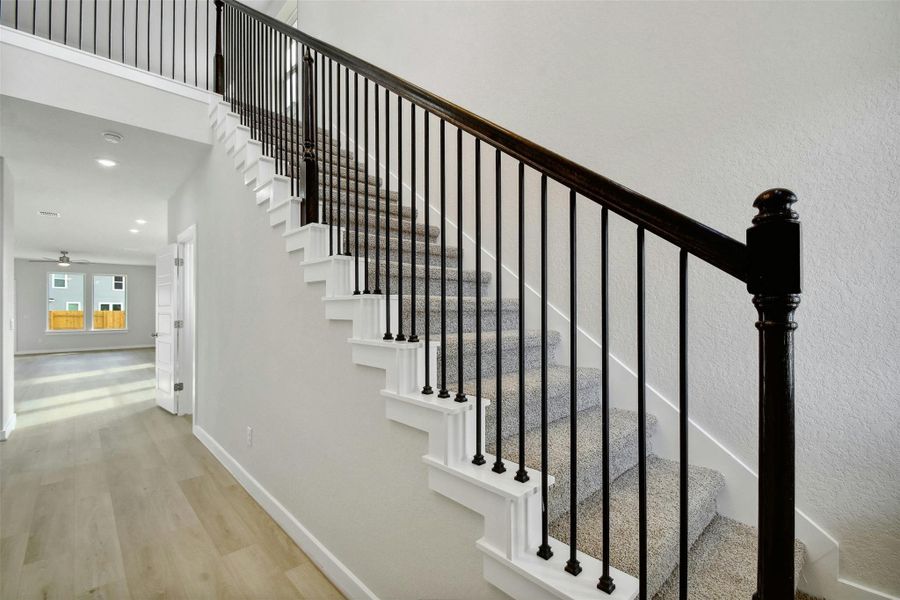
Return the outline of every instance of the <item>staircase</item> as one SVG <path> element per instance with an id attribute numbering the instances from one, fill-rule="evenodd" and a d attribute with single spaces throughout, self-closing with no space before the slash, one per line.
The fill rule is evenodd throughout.
<path id="1" fill-rule="evenodd" d="M 376 207 L 373 196 L 384 193 L 384 182 L 372 174 L 366 179 L 353 151 L 342 150 L 338 159 L 342 189 L 337 190 L 337 179 L 320 175 L 320 197 L 324 199 L 321 212 L 342 223 L 340 232 L 331 234 L 344 241 L 332 243 L 333 259 L 351 263 L 352 257 L 337 257 L 337 248 L 356 249 L 355 232 L 360 231 L 360 281 L 374 283 L 377 272 L 382 287 L 398 290 L 397 264 L 401 264 L 404 294 L 396 297 L 394 312 L 403 314 L 398 332 L 425 331 L 425 306 L 429 304 L 431 340 L 436 349 L 434 382 L 442 382 L 445 363 L 448 387 L 460 386 L 470 400 L 476 396 L 477 323 L 476 306 L 480 301 L 481 345 L 481 395 L 485 405 L 494 404 L 498 388 L 510 400 L 518 398 L 520 344 L 524 369 L 524 397 L 525 465 L 532 473 L 541 470 L 541 331 L 526 328 L 521 336 L 518 300 L 488 298 L 492 274 L 446 266 L 446 345 L 441 345 L 441 297 L 440 293 L 441 227 L 425 227 L 408 204 L 400 206 L 396 192 Z M 579 368 L 574 383 L 569 366 L 550 362 L 547 366 L 548 470 L 554 481 L 548 495 L 549 534 L 565 544 L 569 544 L 569 474 L 570 404 L 573 385 L 577 386 L 578 462 L 577 500 L 580 523 L 579 548 L 591 557 L 602 558 L 602 448 L 601 371 L 594 368 Z M 756 590 L 756 529 L 716 514 L 716 499 L 726 482 L 719 472 L 691 465 L 688 472 L 691 495 L 688 509 L 691 598 L 750 598 Z M 610 524 L 610 563 L 614 568 L 637 577 L 639 573 L 638 522 L 638 414 L 633 411 L 613 409 L 609 413 Z M 678 598 L 679 526 L 679 464 L 652 454 L 652 437 L 647 456 L 648 597 L 660 599 Z M 271 215 L 272 228 L 284 227 L 288 250 L 310 254 L 310 245 L 291 242 L 307 236 L 314 225 L 299 226 L 300 199 L 287 194 L 288 178 L 271 170 L 260 180 L 246 157 L 259 154 L 232 142 L 237 128 L 229 103 L 217 102 L 211 113 L 211 124 L 236 158 L 239 171 Z M 518 463 L 518 403 L 507 400 L 500 411 L 487 409 L 484 415 L 485 451 L 495 455 L 497 418 L 502 421 L 501 456 L 508 468 Z M 363 302 L 366 296 L 352 294 L 355 273 L 344 271 L 343 292 L 332 294 L 331 299 Z M 380 263 L 375 261 L 375 235 L 380 223 L 382 244 L 390 247 L 391 274 L 387 277 L 384 247 Z M 317 153 L 336 152 L 339 144 L 320 131 L 317 137 Z M 548 354 L 552 362 L 563 336 L 550 330 Z M 803 562 L 803 545 L 796 541 L 794 569 L 798 574 Z M 458 248 L 449 246 L 444 253 L 447 264 L 456 265 Z M 657 419 L 647 414 L 647 433 L 652 435 Z M 285 118 L 282 123 L 290 131 L 301 126 Z M 411 231 L 418 233 L 413 264 Z M 461 277 L 463 294 L 460 302 L 454 293 Z M 321 265 L 321 258 L 306 259 L 309 268 Z M 380 320 L 371 339 L 382 340 Z M 430 243 L 429 262 L 425 263 L 425 245 Z M 462 377 L 457 366 L 462 351 Z M 331 198 L 339 210 L 327 208 Z M 409 294 L 415 278 L 416 296 Z M 427 278 L 432 295 L 425 296 Z M 457 325 L 462 310 L 462 329 Z M 370 194 L 367 210 L 365 194 Z"/>
<path id="2" fill-rule="evenodd" d="M 353 323 L 352 362 L 385 370 L 386 418 L 428 432 L 429 450 L 423 458 L 431 489 L 484 516 L 484 537 L 475 542 L 488 581 L 515 598 L 687 598 L 779 600 L 793 596 L 805 549 L 794 538 L 793 316 L 800 299 L 800 227 L 791 191 L 776 188 L 760 195 L 745 244 L 628 189 L 356 57 L 232 0 L 193 1 L 195 32 L 190 36 L 182 18 L 181 45 L 171 49 L 171 69 L 160 48 L 138 45 L 138 19 L 133 17 L 135 50 L 126 52 L 124 8 L 116 7 L 123 29 L 114 36 L 113 4 L 107 5 L 105 54 L 97 45 L 98 20 L 94 6 L 92 52 L 184 82 L 212 89 L 210 119 L 216 141 L 233 157 L 234 168 L 285 242 L 286 251 L 302 257 L 304 281 L 324 285 L 325 317 Z M 759 313 L 760 421 L 758 530 L 717 514 L 717 499 L 727 483 L 721 472 L 688 463 L 688 261 L 698 260 L 746 284 Z M 646 409 L 644 238 L 648 232 L 679 249 L 679 461 L 659 457 L 652 450 L 657 417 Z M 612 403 L 608 344 L 608 217 L 611 212 L 636 226 L 637 335 L 636 396 Z M 589 266 L 602 265 L 600 366 L 578 357 L 576 204 L 587 201 L 602 208 L 601 254 L 588 257 Z M 541 240 L 540 278 L 526 312 L 524 275 L 504 294 L 492 274 L 519 260 L 515 273 L 524 274 L 525 195 L 525 169 L 541 176 Z M 569 216 L 569 257 L 552 263 L 556 269 L 568 262 L 569 304 L 565 330 L 548 327 L 547 214 L 550 209 Z M 457 215 L 444 211 L 446 132 L 456 133 L 456 149 L 474 140 L 475 170 L 460 176 Z M 498 258 L 494 270 L 482 268 L 481 214 L 496 209 L 497 236 L 518 241 L 517 256 Z M 517 185 L 510 172 L 501 177 L 501 156 L 518 164 L 518 211 L 501 217 L 501 186 Z M 79 5 L 72 27 L 64 19 L 61 43 L 85 49 L 82 20 L 91 18 Z M 32 34 L 54 38 L 52 6 L 41 21 L 35 5 L 28 21 Z M 415 162 L 389 155 L 390 149 L 420 157 L 432 189 L 416 190 Z M 482 190 L 480 172 L 493 162 L 481 146 L 496 157 L 496 190 Z M 548 205 L 547 180 L 568 189 L 570 202 Z M 474 269 L 465 266 L 463 232 L 472 231 L 474 211 Z M 463 201 L 463 178 L 475 188 L 474 209 Z M 148 13 L 144 25 L 163 34 L 166 22 L 159 11 L 156 25 Z M 429 124 L 441 151 L 429 158 Z M 425 145 L 402 129 L 424 127 Z M 412 198 L 392 181 L 393 170 L 397 181 L 412 185 Z M 14 2 L 11 23 L 21 30 L 19 9 Z M 457 151 L 457 174 L 463 169 L 463 152 Z M 123 39 L 118 57 L 110 40 Z M 172 18 L 169 39 L 179 38 Z"/>

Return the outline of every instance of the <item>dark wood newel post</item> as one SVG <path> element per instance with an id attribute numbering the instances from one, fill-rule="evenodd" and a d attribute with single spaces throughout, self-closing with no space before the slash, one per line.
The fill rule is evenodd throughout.
<path id="1" fill-rule="evenodd" d="M 215 0 L 216 14 L 216 21 L 214 67 L 215 78 L 214 85 L 214 89 L 215 93 L 223 95 L 225 90 L 224 63 L 224 58 L 222 46 L 222 11 L 224 4 L 223 0 Z"/>
<path id="2" fill-rule="evenodd" d="M 797 214 L 791 207 L 798 200 L 790 190 L 772 189 L 760 195 L 752 205 L 759 210 L 747 232 L 748 264 L 748 287 L 760 317 L 756 325 L 759 332 L 759 543 L 756 600 L 788 600 L 794 597 L 795 451 L 794 424 L 794 313 L 799 304 L 802 281 L 801 264 L 801 227 Z"/>
<path id="3" fill-rule="evenodd" d="M 319 222 L 319 204 L 318 189 L 319 185 L 318 166 L 316 152 L 317 120 L 315 100 L 314 77 L 314 61 L 308 47 L 306 48 L 303 59 L 302 79 L 303 125 L 303 152 L 305 176 L 304 180 L 305 186 L 301 210 L 301 225 Z"/>

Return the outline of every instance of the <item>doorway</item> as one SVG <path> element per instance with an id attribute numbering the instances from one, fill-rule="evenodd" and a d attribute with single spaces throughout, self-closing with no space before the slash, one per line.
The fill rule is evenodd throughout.
<path id="1" fill-rule="evenodd" d="M 157 405 L 169 412 L 179 415 L 194 415 L 196 408 L 196 339 L 195 332 L 196 226 L 192 225 L 178 235 L 176 243 L 169 244 L 158 252 L 156 263 L 156 328 L 155 332 L 156 398 Z"/>

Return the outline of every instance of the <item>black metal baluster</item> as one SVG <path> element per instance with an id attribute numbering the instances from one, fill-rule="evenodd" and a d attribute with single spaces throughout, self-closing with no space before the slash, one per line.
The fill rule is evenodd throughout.
<path id="1" fill-rule="evenodd" d="M 679 439 L 680 443 L 679 452 L 680 463 L 679 472 L 679 599 L 688 600 L 688 513 L 689 505 L 688 466 L 688 445 L 688 327 L 687 303 L 688 299 L 688 252 L 681 248 L 679 264 Z"/>
<path id="2" fill-rule="evenodd" d="M 108 20 L 107 24 L 108 34 L 108 39 L 107 58 L 111 59 L 112 49 L 112 2 L 108 0 Z M 66 13 L 68 12 L 67 7 L 68 2 L 66 1 L 64 4 Z M 66 27 L 65 23 L 63 27 Z"/>
<path id="3" fill-rule="evenodd" d="M 609 421 L 609 335 L 608 312 L 608 210 L 605 206 L 601 212 L 601 346 L 602 354 L 601 377 L 601 395 L 602 431 L 601 435 L 602 455 L 602 551 L 603 571 L 596 587 L 610 595 L 616 587 L 610 573 L 610 517 L 609 486 L 610 482 Z"/>
<path id="4" fill-rule="evenodd" d="M 355 265 L 354 276 L 355 285 L 354 290 L 354 295 L 360 295 L 359 267 L 360 255 L 359 249 L 360 237 L 359 187 L 359 164 L 358 157 L 353 161 L 354 175 L 354 194 L 355 220 L 354 224 L 355 234 L 354 265 Z M 354 154 L 358 154 L 359 142 L 359 117 L 358 113 L 359 87 L 359 80 L 358 73 L 354 71 Z M 348 170 L 350 157 L 348 152 Z M 369 182 L 366 180 L 365 185 Z"/>
<path id="5" fill-rule="evenodd" d="M 171 62 L 172 66 L 171 77 L 174 81 L 176 78 L 175 64 L 176 50 L 176 0 L 172 0 L 172 60 Z"/>
<path id="6" fill-rule="evenodd" d="M 577 270 L 576 195 L 575 190 L 570 190 L 569 222 L 570 238 L 570 357 L 570 475 L 569 480 L 570 488 L 569 495 L 570 505 L 569 509 L 570 523 L 570 555 L 564 570 L 576 576 L 583 570 L 577 558 L 577 454 L 578 411 L 577 406 L 577 341 L 578 337 L 577 320 Z M 544 292 L 544 305 L 542 309 L 543 332 L 546 338 L 546 325 L 547 301 L 545 287 Z M 546 351 L 542 361 L 546 365 L 547 360 Z"/>
<path id="7" fill-rule="evenodd" d="M 449 398 L 450 394 L 447 388 L 447 346 L 446 323 L 446 184 L 445 161 L 445 121 L 441 118 L 440 126 L 440 213 L 441 247 L 440 251 L 441 267 L 441 346 L 441 379 L 438 397 L 443 398 Z M 462 306 L 458 306 L 457 310 L 462 311 Z"/>
<path id="8" fill-rule="evenodd" d="M 390 280 L 390 242 L 391 226 L 390 222 L 391 214 L 390 191 L 390 109 L 389 92 L 386 87 L 384 91 L 385 111 L 385 206 L 386 213 L 385 218 L 385 289 L 386 329 L 383 339 L 388 340 L 394 339 L 391 331 Z"/>
<path id="9" fill-rule="evenodd" d="M 209 40 L 210 18 L 210 5 L 209 0 L 206 0 L 206 17 L 205 21 L 206 33 L 206 54 L 205 71 L 206 89 L 210 90 L 209 65 L 209 53 L 210 47 Z M 160 5 L 160 29 L 161 33 L 160 40 L 160 75 L 162 71 L 162 5 Z"/>
<path id="10" fill-rule="evenodd" d="M 364 100 L 363 104 L 364 122 L 364 182 L 365 203 L 364 226 L 364 285 L 363 294 L 371 294 L 369 283 L 370 279 L 369 275 L 370 267 L 369 257 L 370 239 L 370 194 L 368 182 L 369 170 L 369 79 L 364 77 Z"/>
<path id="11" fill-rule="evenodd" d="M 398 207 L 397 211 L 398 221 L 397 230 L 398 234 L 397 253 L 398 251 L 397 266 L 398 288 L 397 287 L 398 309 L 397 327 L 398 331 L 395 337 L 395 341 L 405 341 L 406 337 L 403 331 L 403 228 L 402 218 L 403 204 L 403 155 L 402 150 L 403 146 L 402 109 L 402 97 L 397 95 L 397 126 L 398 130 L 397 141 L 398 147 L 397 151 L 398 177 Z M 413 279 L 416 275 L 414 263 L 411 267 Z"/>
<path id="12" fill-rule="evenodd" d="M 187 0 L 182 0 L 183 10 L 183 30 L 182 43 L 183 65 L 183 81 L 185 84 L 187 80 L 186 73 L 186 64 L 187 66 L 186 58 L 187 36 Z"/>
<path id="13" fill-rule="evenodd" d="M 300 173 L 300 166 L 303 161 L 305 146 L 301 137 L 301 114 L 300 110 L 302 70 L 304 66 L 303 59 L 306 51 L 297 40 L 291 40 L 294 61 L 293 100 L 293 147 L 293 160 L 292 181 L 293 185 L 292 196 L 299 197 L 301 188 L 299 179 Z M 315 136 L 315 125 L 306 120 L 306 127 L 312 127 Z M 304 215 L 300 220 L 301 225 L 308 223 Z M 312 191 L 308 196 L 312 197 Z"/>
<path id="14" fill-rule="evenodd" d="M 350 157 L 350 138 L 349 134 L 350 128 L 349 95 L 350 90 L 349 79 L 349 68 L 345 67 L 345 138 L 346 148 L 345 152 L 346 156 L 346 190 L 345 199 L 346 209 L 346 222 L 347 224 L 345 238 L 344 255 L 351 256 L 350 247 L 350 185 L 351 173 L 349 157 Z M 354 227 L 358 227 L 358 221 L 354 218 Z"/>
<path id="15" fill-rule="evenodd" d="M 232 46 L 235 41 L 235 34 L 238 20 L 231 7 L 227 7 L 230 9 L 224 12 L 227 17 L 227 25 L 226 30 L 230 34 L 228 40 L 230 42 L 225 49 L 233 60 L 226 64 L 227 67 L 231 72 L 233 82 L 235 80 L 236 72 L 234 65 L 229 64 L 234 61 L 236 54 Z M 160 1 L 159 6 L 159 74 L 163 76 L 163 13 L 164 7 Z M 208 59 L 208 36 L 207 38 L 207 61 Z M 209 5 L 209 0 L 207 0 L 207 12 Z M 207 28 L 208 26 L 208 11 L 207 13 Z"/>
<path id="16" fill-rule="evenodd" d="M 343 224 L 341 190 L 341 178 L 340 173 L 341 167 L 340 163 L 341 149 L 341 80 L 340 73 L 341 65 L 336 63 L 337 76 L 336 99 L 337 117 L 337 137 L 336 141 L 337 149 L 337 166 L 333 168 L 329 184 L 336 187 L 337 207 L 337 255 L 344 255 L 344 248 L 342 240 L 343 230 Z"/>
<path id="17" fill-rule="evenodd" d="M 553 555 L 549 542 L 548 494 L 549 490 L 548 427 L 547 337 L 547 183 L 547 175 L 541 174 L 541 202 L 540 206 L 541 214 L 540 249 L 541 287 L 541 472 L 541 543 L 536 555 L 548 561 Z M 524 346 L 524 338 L 520 338 L 519 342 L 520 346 Z M 575 383 L 570 382 L 570 388 Z"/>
<path id="18" fill-rule="evenodd" d="M 481 156 L 480 139 L 475 137 L 475 259 L 477 283 L 476 288 L 476 384 L 475 392 L 476 396 L 476 445 L 475 454 L 472 461 L 476 466 L 484 465 L 486 461 L 482 453 L 483 443 L 482 423 L 483 419 L 482 394 L 482 297 L 481 278 L 482 272 L 481 257 Z"/>
<path id="19" fill-rule="evenodd" d="M 32 35 L 35 35 L 36 31 L 36 13 L 37 1 L 33 0 L 32 5 Z"/>
<path id="20" fill-rule="evenodd" d="M 430 325 L 431 305 L 430 286 L 431 275 L 430 252 L 430 139 L 429 131 L 430 113 L 426 110 L 423 115 L 424 137 L 424 155 L 423 159 L 424 173 L 424 180 L 425 244 L 424 315 L 424 353 L 425 357 L 424 372 L 425 382 L 421 393 L 429 395 L 434 393 L 431 385 L 430 358 L 431 329 Z"/>
<path id="21" fill-rule="evenodd" d="M 327 187 L 329 202 L 329 256 L 334 255 L 334 188 L 331 184 L 331 180 L 333 176 L 334 164 L 334 154 L 332 145 L 334 141 L 332 124 L 333 120 L 332 91 L 333 80 L 332 79 L 332 61 L 330 57 L 328 59 L 328 98 L 327 102 L 328 118 L 328 138 L 325 143 L 329 156 L 329 160 L 323 183 Z"/>
<path id="22" fill-rule="evenodd" d="M 151 17 L 151 4 L 150 0 L 148 0 L 147 5 L 147 34 L 146 38 L 147 58 L 147 72 L 151 71 L 150 46 L 150 39 Z"/>
<path id="23" fill-rule="evenodd" d="M 347 205 L 347 231 L 344 243 L 344 256 L 350 256 L 350 69 L 344 66 L 344 117 L 345 121 L 344 130 L 344 142 L 347 147 L 345 151 L 348 159 L 343 162 L 347 163 L 346 170 L 347 187 L 345 204 Z M 354 219 L 354 227 L 358 225 L 355 219 Z"/>
<path id="24" fill-rule="evenodd" d="M 416 191 L 417 187 L 416 154 L 416 104 L 410 103 L 410 150 L 411 172 L 411 184 L 410 205 L 412 221 L 411 236 L 411 262 L 413 273 L 410 280 L 411 295 L 410 312 L 411 331 L 407 342 L 415 343 L 420 341 L 417 332 L 416 319 L 417 263 L 416 259 L 417 227 L 417 202 Z M 426 245 L 428 238 L 428 231 L 425 235 Z"/>
<path id="25" fill-rule="evenodd" d="M 462 130 L 457 127 L 457 138 L 456 142 L 457 150 L 457 273 L 457 340 L 458 344 L 457 365 L 458 390 L 454 399 L 457 402 L 467 402 L 467 397 L 464 391 L 463 336 L 463 313 L 462 308 L 463 298 L 463 187 L 462 136 Z"/>
<path id="26" fill-rule="evenodd" d="M 376 243 L 375 254 L 375 268 L 374 273 L 375 277 L 374 294 L 383 294 L 380 286 L 381 256 L 381 189 L 380 166 L 380 108 L 379 85 L 376 83 L 374 87 L 375 137 L 375 159 L 374 163 L 376 182 L 376 192 L 375 205 L 376 213 L 375 220 L 376 230 L 375 239 Z"/>
<path id="27" fill-rule="evenodd" d="M 198 8 L 197 4 L 198 0 L 194 0 L 194 46 L 195 44 L 194 53 L 194 85 L 198 86 L 198 13 Z M 148 63 L 149 61 L 149 35 L 148 37 Z"/>
<path id="28" fill-rule="evenodd" d="M 501 154 L 500 149 L 495 149 L 495 249 L 496 305 L 495 309 L 496 345 L 496 387 L 495 398 L 496 410 L 495 435 L 496 455 L 492 471 L 499 474 L 505 472 L 506 468 L 502 458 L 502 376 L 503 372 L 502 349 L 502 212 L 502 181 Z"/>
<path id="29" fill-rule="evenodd" d="M 97 4 L 96 0 L 94 0 L 93 5 L 93 23 L 92 27 L 93 39 L 93 53 L 97 55 L 97 26 L 98 22 L 97 15 Z M 137 19 L 137 0 L 136 1 L 135 5 L 136 15 L 136 21 Z M 37 0 L 34 3 L 35 7 L 37 4 Z"/>
<path id="30" fill-rule="evenodd" d="M 639 599 L 644 600 L 648 598 L 647 567 L 647 493 L 646 477 L 647 473 L 646 456 L 646 409 L 645 388 L 646 384 L 645 373 L 646 369 L 645 358 L 645 296 L 644 245 L 645 232 L 643 227 L 638 227 L 637 234 L 637 360 L 638 391 L 637 400 L 638 423 L 639 511 Z"/>
<path id="31" fill-rule="evenodd" d="M 68 0 L 64 0 L 64 45 L 69 45 L 67 44 L 68 24 Z M 111 18 L 110 20 L 110 32 L 111 30 Z M 111 50 L 111 44 L 110 46 L 110 52 Z M 110 2 L 110 7 L 112 5 Z M 16 3 L 17 6 L 17 0 Z M 17 14 L 17 8 L 16 11 Z"/>
<path id="32" fill-rule="evenodd" d="M 139 16 L 139 0 L 135 0 L 134 5 L 134 15 L 135 19 L 134 26 L 134 45 L 133 64 L 136 68 L 138 65 L 138 54 Z M 96 0 L 94 1 L 95 11 L 95 22 L 94 29 L 96 29 Z M 96 33 L 95 35 L 94 42 L 96 46 Z"/>
<path id="33" fill-rule="evenodd" d="M 322 166 L 319 176 L 319 180 L 315 183 L 322 190 L 321 199 L 322 206 L 321 215 L 322 223 L 330 223 L 330 217 L 327 210 L 324 210 L 327 196 L 324 182 L 327 175 L 327 156 L 326 119 L 325 93 L 324 89 L 326 84 L 324 65 L 325 65 L 325 57 L 316 52 L 315 59 L 314 70 L 317 74 L 317 80 L 316 84 L 319 90 L 318 101 L 322 111 L 317 111 L 317 116 L 321 113 L 322 123 L 322 150 L 321 154 Z M 314 140 L 317 146 L 319 145 L 318 136 L 318 131 L 316 131 Z"/>
<path id="34" fill-rule="evenodd" d="M 523 483 L 529 480 L 525 465 L 525 366 L 523 341 L 525 337 L 524 306 L 525 272 L 525 245 L 524 235 L 525 231 L 524 176 L 524 164 L 519 161 L 518 178 L 518 290 L 519 310 L 518 318 L 519 340 L 519 356 L 518 389 L 519 393 L 518 414 L 518 436 L 519 464 L 515 479 Z"/>
<path id="35" fill-rule="evenodd" d="M 52 23 L 52 12 L 53 2 L 49 0 L 48 5 L 48 39 L 52 41 L 53 40 Z M 37 1 L 35 0 L 35 5 Z"/>
<path id="36" fill-rule="evenodd" d="M 79 30 L 78 39 L 78 45 L 79 49 L 83 49 L 82 41 L 83 37 L 83 0 L 79 0 L 79 11 L 78 26 Z M 123 63 L 124 61 L 124 14 L 125 8 L 123 3 Z"/>

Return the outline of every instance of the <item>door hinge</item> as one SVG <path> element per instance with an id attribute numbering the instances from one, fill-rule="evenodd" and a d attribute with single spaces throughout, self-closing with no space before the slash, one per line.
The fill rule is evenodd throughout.
<path id="1" fill-rule="evenodd" d="M 184 321 L 182 320 L 177 320 L 175 321 L 174 322 L 174 328 L 179 329 L 184 327 Z"/>
<path id="2" fill-rule="evenodd" d="M 184 384 L 179 382 L 174 384 L 174 391 L 176 392 L 183 391 L 184 388 Z"/>
<path id="3" fill-rule="evenodd" d="M 182 258 L 175 258 L 174 261 L 174 266 L 179 267 L 183 267 L 184 265 L 184 259 Z"/>

